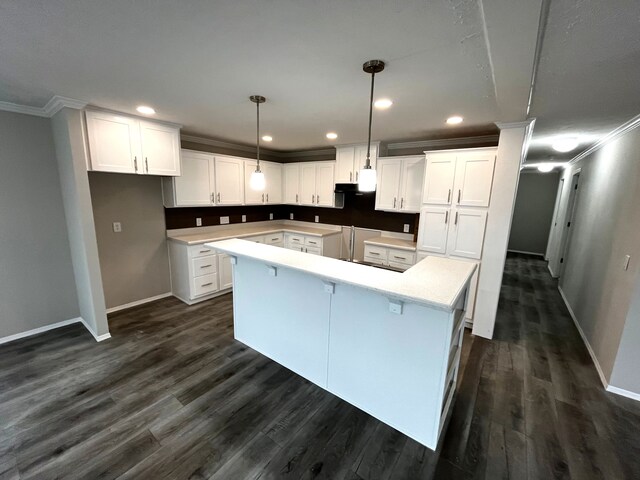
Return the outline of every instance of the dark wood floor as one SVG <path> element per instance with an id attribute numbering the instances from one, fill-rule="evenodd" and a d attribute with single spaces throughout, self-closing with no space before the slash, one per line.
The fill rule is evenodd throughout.
<path id="1" fill-rule="evenodd" d="M 466 335 L 460 382 L 447 431 L 435 453 L 233 340 L 231 295 L 189 307 L 172 298 L 120 313 L 109 319 L 113 338 L 98 345 L 81 326 L 71 326 L 0 347 L 0 478 L 254 479 L 288 478 L 365 479 L 446 479 L 450 478 L 505 479 L 605 479 L 640 478 L 640 404 L 605 392 L 543 261 L 532 257 L 510 256 L 507 262 L 494 342 Z"/>

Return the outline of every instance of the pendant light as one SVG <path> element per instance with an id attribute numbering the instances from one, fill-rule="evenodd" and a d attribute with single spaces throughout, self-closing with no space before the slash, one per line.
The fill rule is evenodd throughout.
<path id="1" fill-rule="evenodd" d="M 385 63 L 381 60 L 371 60 L 363 63 L 363 70 L 367 73 L 371 73 L 371 83 L 369 111 L 368 138 L 366 160 L 364 168 L 359 173 L 358 190 L 362 192 L 372 192 L 376 190 L 376 184 L 377 180 L 376 175 L 376 170 L 371 168 L 370 155 L 372 122 L 375 74 L 383 71 L 385 67 Z"/>
<path id="2" fill-rule="evenodd" d="M 256 104 L 257 110 L 257 163 L 256 170 L 252 174 L 250 180 L 250 188 L 253 190 L 261 191 L 265 189 L 266 182 L 264 174 L 260 168 L 260 124 L 259 105 L 266 101 L 265 97 L 257 95 L 250 96 L 250 100 Z"/>

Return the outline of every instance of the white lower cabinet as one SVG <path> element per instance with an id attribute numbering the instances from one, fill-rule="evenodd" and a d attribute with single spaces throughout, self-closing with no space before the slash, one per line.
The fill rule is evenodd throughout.
<path id="1" fill-rule="evenodd" d="M 218 256 L 219 283 L 220 290 L 225 290 L 232 287 L 233 283 L 231 257 L 226 254 L 219 253 Z"/>
<path id="2" fill-rule="evenodd" d="M 428 206 L 421 209 L 418 239 L 418 250 L 433 253 L 443 254 L 474 259 L 481 259 L 487 216 L 486 210 L 474 209 L 465 209 Z"/>
<path id="3" fill-rule="evenodd" d="M 406 270 L 416 263 L 416 253 L 412 251 L 368 244 L 365 241 L 364 254 L 364 260 L 370 263 L 395 268 L 399 270 Z"/>

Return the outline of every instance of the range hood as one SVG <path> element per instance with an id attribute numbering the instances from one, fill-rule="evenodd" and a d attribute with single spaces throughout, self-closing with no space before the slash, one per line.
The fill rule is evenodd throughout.
<path id="1" fill-rule="evenodd" d="M 348 194 L 353 193 L 361 195 L 371 193 L 376 193 L 374 192 L 360 192 L 358 189 L 358 184 L 350 183 L 336 183 L 334 193 L 339 193 Z"/>

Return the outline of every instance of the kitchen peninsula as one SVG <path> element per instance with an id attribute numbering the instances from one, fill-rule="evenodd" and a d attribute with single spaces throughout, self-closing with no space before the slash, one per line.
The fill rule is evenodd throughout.
<path id="1" fill-rule="evenodd" d="M 402 273 L 274 247 L 239 239 L 208 242 L 205 246 L 230 256 L 233 267 L 234 314 L 234 336 L 238 340 L 430 448 L 435 448 L 454 393 L 462 343 L 466 292 L 476 267 L 473 263 L 429 256 Z"/>

